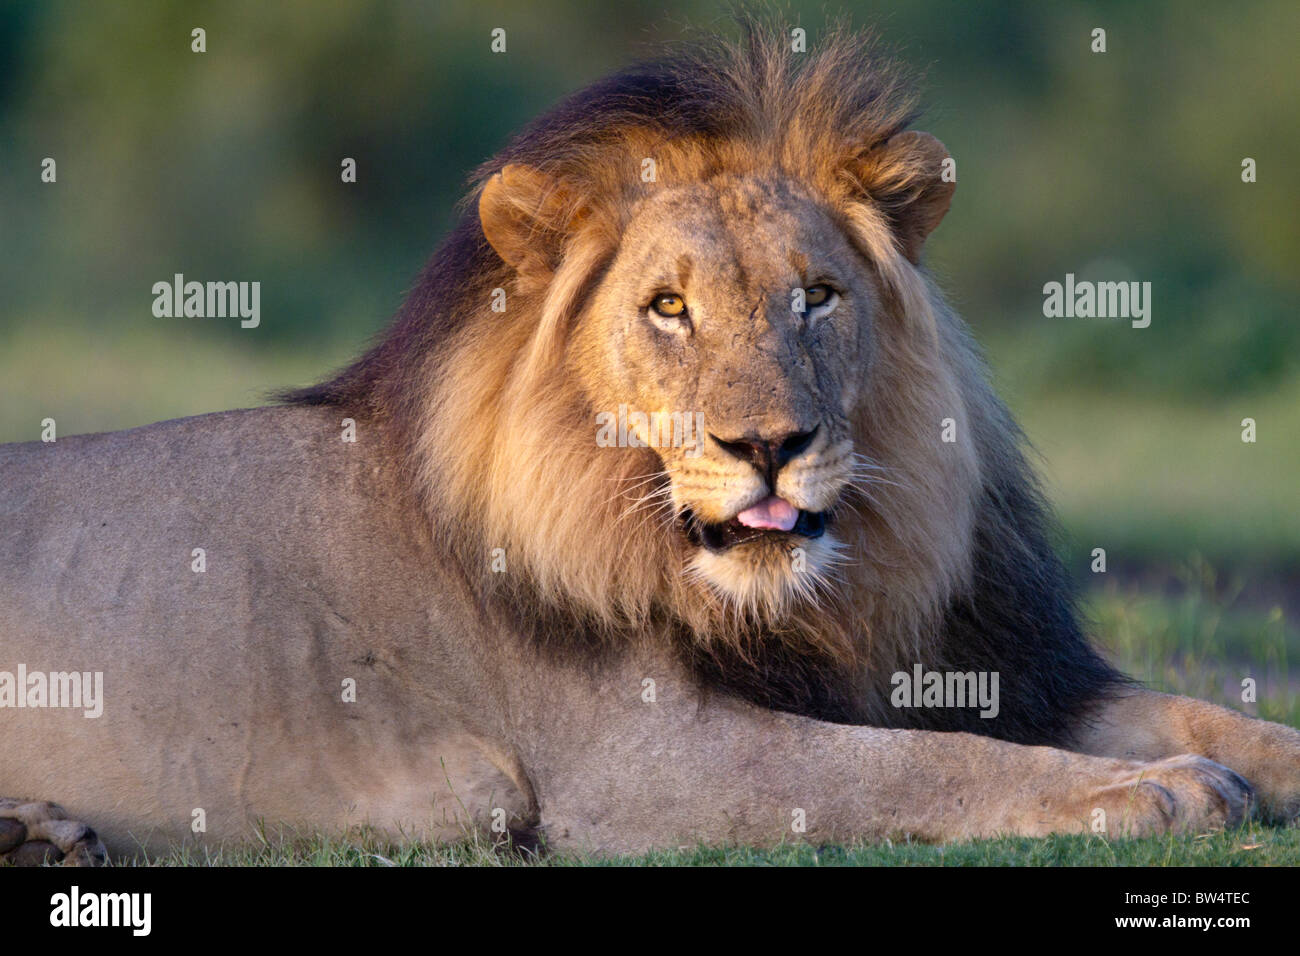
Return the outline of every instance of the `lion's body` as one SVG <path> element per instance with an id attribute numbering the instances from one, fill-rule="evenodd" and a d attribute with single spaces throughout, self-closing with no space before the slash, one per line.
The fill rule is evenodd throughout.
<path id="1" fill-rule="evenodd" d="M 922 244 L 953 196 L 938 141 L 906 129 L 911 99 L 859 41 L 838 35 L 815 57 L 794 60 L 778 39 L 627 73 L 597 85 L 542 119 L 482 170 L 468 209 L 379 346 L 333 380 L 289 397 L 295 407 L 234 413 L 0 451 L 0 610 L 7 656 L 32 670 L 104 672 L 103 718 L 31 709 L 2 713 L 0 786 L 55 795 L 103 827 L 111 842 L 186 836 L 195 810 L 205 811 L 208 839 L 240 839 L 253 817 L 310 829 L 361 823 L 421 836 L 495 819 L 542 831 L 551 846 L 623 851 L 698 841 L 782 839 L 796 810 L 811 840 L 906 834 L 931 839 L 1076 830 L 1112 813 L 1107 832 L 1142 832 L 1240 819 L 1249 798 L 1245 772 L 1273 812 L 1300 807 L 1300 734 L 1202 704 L 1135 691 L 1084 640 L 1015 425 L 992 392 L 965 330 L 918 267 Z M 889 695 L 894 674 L 914 669 L 999 677 L 998 706 L 900 706 Z M 0 841 L 85 848 L 86 833 L 50 825 L 48 809 L 0 805 Z M 649 415 L 700 423 L 692 440 L 652 441 Z M 641 412 L 611 445 L 598 424 Z"/>
<path id="2" fill-rule="evenodd" d="M 255 817 L 295 826 L 335 829 L 371 820 L 383 828 L 444 836 L 459 835 L 464 814 L 447 792 L 441 761 L 465 805 L 523 808 L 513 787 L 471 740 L 491 735 L 492 712 L 482 693 L 487 674 L 474 659 L 486 649 L 463 592 L 396 506 L 391 460 L 371 428 L 355 446 L 342 444 L 334 417 L 317 410 L 273 408 L 200 417 L 119 433 L 0 448 L 0 472 L 4 477 L 0 549 L 3 670 L 103 672 L 103 714 L 90 719 L 79 709 L 5 709 L 0 737 L 0 766 L 5 786 L 20 792 L 57 790 L 68 809 L 94 818 L 114 850 L 133 850 L 137 840 L 157 845 L 189 836 L 194 809 L 204 809 L 208 833 L 233 838 Z M 357 681 L 356 703 L 342 703 L 344 678 Z M 204 549 L 205 570 L 192 570 L 194 548 Z"/>

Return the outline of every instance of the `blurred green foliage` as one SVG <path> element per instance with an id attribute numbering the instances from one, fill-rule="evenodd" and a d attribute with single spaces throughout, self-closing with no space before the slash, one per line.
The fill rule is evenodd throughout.
<path id="1" fill-rule="evenodd" d="M 699 29 L 729 28 L 725 6 L 700 0 L 608 3 L 593 0 L 279 3 L 239 0 L 219 3 L 10 3 L 0 6 L 0 140 L 4 324 L 36 315 L 151 325 L 149 286 L 177 271 L 198 277 L 252 277 L 263 282 L 263 341 L 311 342 L 372 331 L 391 314 L 414 273 L 451 220 L 467 171 L 501 146 L 515 129 L 565 93 Z M 844 8 L 860 25 L 874 25 L 902 58 L 927 73 L 928 125 L 959 159 L 959 196 L 931 251 L 933 264 L 975 325 L 1048 325 L 1069 344 L 1044 357 L 1045 372 L 1119 387 L 1223 391 L 1263 387 L 1294 371 L 1299 339 L 1294 319 L 1300 239 L 1292 158 L 1300 152 L 1300 95 L 1293 40 L 1300 32 L 1300 7 L 1288 0 L 1231 6 L 1207 3 L 968 3 L 924 0 L 904 4 L 862 2 Z M 1155 322 L 1140 335 L 1106 324 L 1041 318 L 1041 285 L 1096 264 L 1155 284 Z M 806 26 L 812 46 L 835 5 L 791 4 L 776 19 Z M 58 185 L 39 183 L 39 162 L 47 155 L 59 161 Z M 361 174 L 355 186 L 340 183 L 339 162 L 355 156 Z M 1258 160 L 1259 183 L 1240 182 L 1242 157 Z M 1090 29 L 1107 29 L 1108 52 L 1090 53 Z M 490 53 L 489 32 L 507 29 L 507 54 Z M 207 30 L 207 53 L 190 52 L 190 30 Z M 234 335 L 230 327 L 198 323 L 204 333 Z"/>

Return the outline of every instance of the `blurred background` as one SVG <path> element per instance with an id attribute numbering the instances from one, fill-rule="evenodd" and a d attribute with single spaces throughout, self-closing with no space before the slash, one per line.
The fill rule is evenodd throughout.
<path id="1" fill-rule="evenodd" d="M 913 0 L 907 3 L 792 3 L 779 13 L 815 46 L 830 13 L 875 26 L 899 57 L 925 73 L 926 122 L 957 159 L 959 186 L 951 213 L 929 244 L 929 265 L 987 349 L 996 382 L 1036 446 L 1065 530 L 1061 548 L 1081 583 L 1099 636 L 1126 667 L 1159 685 L 1236 702 L 1244 677 L 1259 681 L 1262 714 L 1300 718 L 1286 657 L 1300 652 L 1300 326 L 1297 322 L 1300 246 L 1295 157 L 1300 154 L 1300 88 L 1296 68 L 1300 5 L 1288 0 L 1235 4 L 1178 2 L 984 3 Z M 36 440 L 47 416 L 64 436 L 257 403 L 269 388 L 310 382 L 353 356 L 385 322 L 453 217 L 468 170 L 502 146 L 512 131 L 561 96 L 671 41 L 727 24 L 727 7 L 707 0 L 362 2 L 4 3 L 0 11 L 0 441 Z M 1066 276 L 1152 282 L 1152 325 L 1138 331 L 1122 321 L 1044 318 L 1042 286 Z M 152 284 L 179 272 L 188 278 L 261 281 L 261 327 L 244 331 L 234 319 L 154 318 Z M 357 183 L 340 182 L 342 158 L 357 159 Z M 506 29 L 506 53 L 490 52 L 490 31 Z M 57 183 L 40 181 L 43 158 L 57 160 Z M 1090 551 L 1106 549 L 1107 573 L 1092 573 Z M 1240 441 L 1244 417 L 1257 420 L 1257 443 Z M 193 28 L 206 30 L 206 53 L 190 52 Z M 1258 182 L 1242 183 L 1243 158 L 1256 160 Z M 1106 53 L 1092 53 L 1092 29 L 1106 29 Z"/>

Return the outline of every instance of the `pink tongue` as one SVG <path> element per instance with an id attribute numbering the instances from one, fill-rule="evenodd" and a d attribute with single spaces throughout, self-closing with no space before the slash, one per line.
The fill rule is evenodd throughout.
<path id="1" fill-rule="evenodd" d="M 770 496 L 757 504 L 739 513 L 736 517 L 740 524 L 750 528 L 789 531 L 794 527 L 798 519 L 798 510 L 779 496 Z"/>

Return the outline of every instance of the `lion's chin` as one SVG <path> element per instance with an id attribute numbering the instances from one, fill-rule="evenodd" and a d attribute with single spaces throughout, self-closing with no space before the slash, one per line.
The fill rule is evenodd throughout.
<path id="1" fill-rule="evenodd" d="M 787 613 L 802 604 L 815 603 L 829 596 L 834 586 L 834 569 L 842 560 L 843 546 L 832 533 L 813 538 L 783 534 L 768 534 L 724 550 L 697 547 L 689 565 L 689 574 L 703 583 L 727 605 L 739 611 L 770 619 Z"/>

